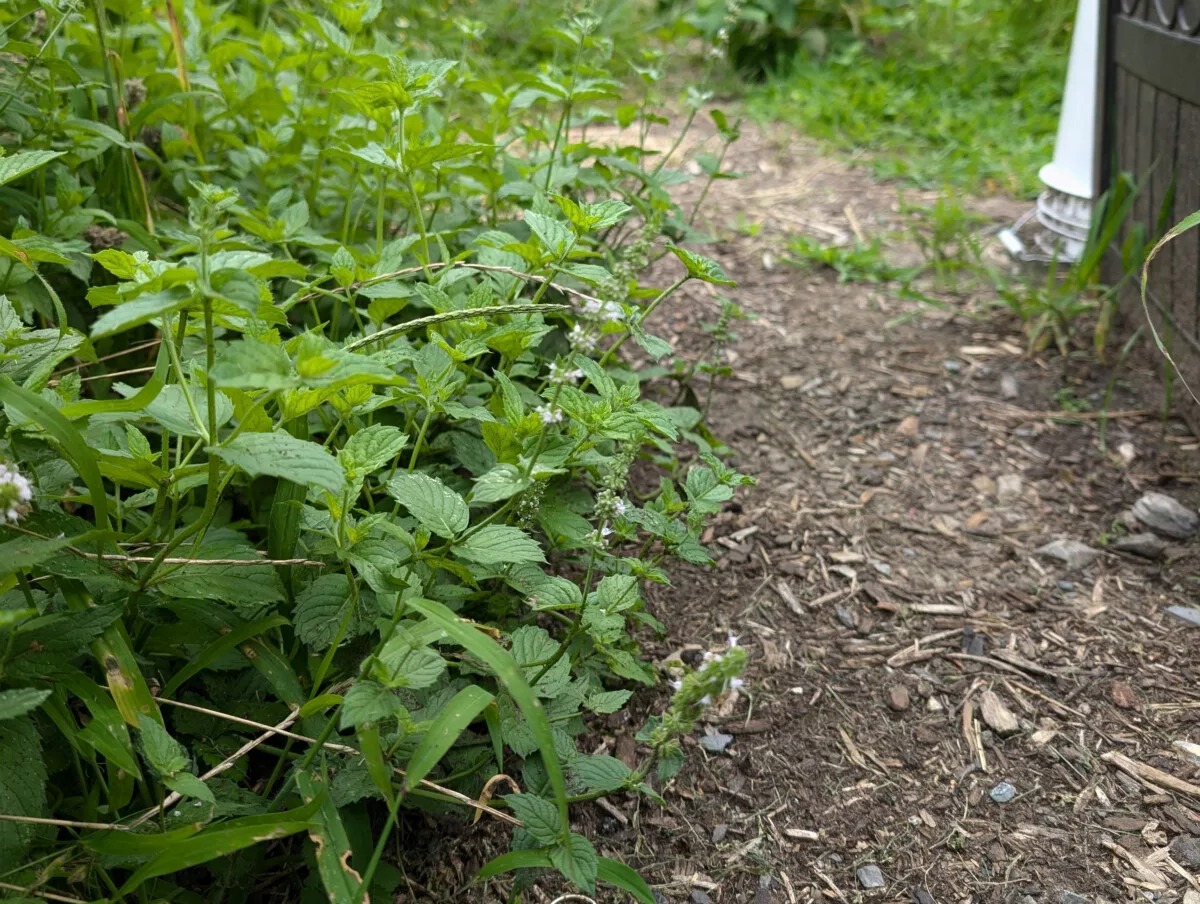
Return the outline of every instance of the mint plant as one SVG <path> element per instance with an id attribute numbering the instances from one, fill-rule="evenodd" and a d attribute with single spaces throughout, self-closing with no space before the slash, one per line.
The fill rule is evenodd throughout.
<path id="1" fill-rule="evenodd" d="M 597 16 L 579 15 L 546 31 L 544 53 L 525 69 L 436 56 L 474 41 L 471 24 L 449 19 L 429 49 L 397 39 L 399 4 L 314 3 L 303 9 L 168 3 L 166 17 L 134 4 L 19 1 L 0 9 L 0 193 L 0 460 L 0 887 L 88 900 L 252 899 L 275 863 L 289 863 L 286 882 L 339 903 L 390 895 L 399 877 L 385 858 L 406 809 L 477 814 L 514 825 L 514 851 L 484 869 L 483 878 L 520 867 L 549 866 L 591 894 L 599 879 L 651 902 L 641 877 L 570 831 L 570 804 L 624 791 L 655 796 L 680 763 L 678 743 L 707 699 L 729 691 L 745 659 L 737 649 L 682 680 L 669 709 L 642 732 L 648 754 L 636 768 L 579 749 L 594 716 L 622 709 L 635 689 L 660 679 L 639 651 L 638 635 L 663 630 L 641 595 L 673 558 L 704 565 L 703 524 L 748 480 L 714 457 L 698 409 L 653 402 L 620 350 L 629 339 L 670 371 L 671 345 L 652 334 L 654 312 L 690 280 L 730 286 L 718 264 L 681 244 L 700 237 L 668 192 L 687 172 L 639 144 L 605 144 L 588 137 L 588 125 L 661 122 L 658 77 L 636 52 L 642 99 L 631 108 L 614 73 L 628 71 Z M 649 458 L 662 469 L 654 492 L 633 489 L 629 470 Z M 667 254 L 675 268 L 666 286 L 646 282 L 648 265 Z M 685 469 L 671 450 L 694 444 L 702 462 Z M 498 775 L 522 790 L 491 800 Z"/>

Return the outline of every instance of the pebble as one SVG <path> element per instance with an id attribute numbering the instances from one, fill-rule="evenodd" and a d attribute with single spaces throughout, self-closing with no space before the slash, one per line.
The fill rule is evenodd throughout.
<path id="1" fill-rule="evenodd" d="M 1170 606 L 1165 610 L 1169 613 L 1183 620 L 1200 627 L 1200 609 L 1188 606 Z"/>
<path id="2" fill-rule="evenodd" d="M 1180 503 L 1172 497 L 1158 492 L 1147 492 L 1133 505 L 1132 512 L 1135 517 L 1154 532 L 1178 539 L 1187 539 L 1194 535 L 1200 525 L 1200 515 Z"/>
<path id="3" fill-rule="evenodd" d="M 1042 546 L 1037 551 L 1040 555 L 1064 562 L 1069 570 L 1076 570 L 1084 567 L 1095 561 L 1100 555 L 1099 551 L 1077 540 L 1065 539 L 1058 539 Z"/>
<path id="4" fill-rule="evenodd" d="M 870 864 L 859 868 L 856 872 L 857 879 L 861 887 L 865 889 L 873 889 L 885 887 L 886 883 L 881 870 L 876 864 Z"/>
<path id="5" fill-rule="evenodd" d="M 912 891 L 912 896 L 913 904 L 934 904 L 934 900 L 931 894 L 926 890 L 922 888 L 917 888 Z"/>
<path id="6" fill-rule="evenodd" d="M 917 551 L 913 548 L 905 547 L 902 550 L 903 557 L 911 559 L 916 558 L 918 555 Z"/>
<path id="7" fill-rule="evenodd" d="M 1086 897 L 1077 893 L 1069 891 L 1064 891 L 1059 898 L 1059 904 L 1088 904 Z"/>
<path id="8" fill-rule="evenodd" d="M 1076 588 L 1075 584 L 1072 581 L 1058 581 L 1057 585 L 1059 589 L 1065 592 L 1073 592 Z"/>
<path id="9" fill-rule="evenodd" d="M 835 614 L 839 621 L 846 627 L 852 629 L 856 628 L 856 621 L 852 612 L 844 606 L 839 605 L 835 607 Z"/>
<path id="10" fill-rule="evenodd" d="M 1157 560 L 1165 557 L 1167 545 L 1163 540 L 1153 533 L 1143 532 L 1119 538 L 1113 543 L 1112 547 L 1115 551 L 1127 553 L 1151 560 Z"/>
<path id="11" fill-rule="evenodd" d="M 691 893 L 691 901 L 695 904 L 712 904 L 712 899 L 706 892 L 700 889 L 694 889 Z"/>
<path id="12" fill-rule="evenodd" d="M 728 824 L 719 824 L 712 830 L 712 843 L 717 844 L 724 840 L 728 831 Z"/>
<path id="13" fill-rule="evenodd" d="M 1017 793 L 1017 789 L 1011 784 L 1007 782 L 1001 782 L 992 788 L 989 794 L 993 801 L 1002 804 L 1007 803 L 1014 799 Z"/>
<path id="14" fill-rule="evenodd" d="M 721 733 L 716 733 L 711 735 L 704 735 L 699 738 L 699 745 L 708 752 L 715 753 L 723 753 L 730 745 L 734 739 L 732 735 Z"/>
<path id="15" fill-rule="evenodd" d="M 947 359 L 944 363 L 945 369 L 951 373 L 957 374 L 962 370 L 962 363 L 954 359 Z"/>
<path id="16" fill-rule="evenodd" d="M 871 563 L 872 567 L 879 573 L 884 576 L 889 576 L 891 573 L 891 566 L 884 562 L 877 560 L 872 560 Z"/>
<path id="17" fill-rule="evenodd" d="M 1005 399 L 1014 399 L 1018 397 L 1019 393 L 1019 387 L 1015 376 L 1009 373 L 1001 375 L 1000 386 L 1001 395 Z"/>
<path id="18" fill-rule="evenodd" d="M 1172 858 L 1185 867 L 1200 868 L 1200 839 L 1194 836 L 1180 835 L 1173 839 L 1170 844 L 1170 850 Z"/>
<path id="19" fill-rule="evenodd" d="M 908 689 L 903 685 L 896 685 L 890 688 L 888 696 L 888 704 L 891 709 L 896 712 L 903 712 L 909 709 L 911 701 Z"/>
<path id="20" fill-rule="evenodd" d="M 1022 493 L 1022 478 L 1014 473 L 1000 476 L 997 482 L 997 497 L 1000 505 L 1009 505 L 1018 500 Z"/>

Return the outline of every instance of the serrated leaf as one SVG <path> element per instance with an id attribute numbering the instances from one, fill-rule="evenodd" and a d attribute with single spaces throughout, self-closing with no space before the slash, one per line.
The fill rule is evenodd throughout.
<path id="1" fill-rule="evenodd" d="M 531 482 L 529 478 L 524 477 L 515 465 L 502 462 L 476 480 L 469 499 L 472 504 L 488 504 L 508 499 L 527 488 Z"/>
<path id="2" fill-rule="evenodd" d="M 484 527 L 453 548 L 454 555 L 469 561 L 484 565 L 519 564 L 545 561 L 543 551 L 537 542 L 522 530 L 512 526 L 495 524 Z"/>
<path id="3" fill-rule="evenodd" d="M 548 216 L 531 211 L 525 211 L 524 218 L 526 223 L 541 241 L 544 247 L 556 257 L 564 255 L 565 250 L 574 242 L 574 235 L 566 225 Z"/>
<path id="4" fill-rule="evenodd" d="M 388 687 L 404 687 L 412 689 L 420 689 L 432 686 L 439 680 L 446 667 L 445 660 L 435 651 L 427 647 L 414 647 L 404 637 L 393 637 L 384 647 L 378 656 L 374 675 Z"/>
<path id="5" fill-rule="evenodd" d="M 3 185 L 31 172 L 51 161 L 62 156 L 65 152 L 61 151 L 31 150 L 0 157 L 0 185 Z"/>
<path id="6" fill-rule="evenodd" d="M 684 265 L 689 276 L 710 284 L 732 286 L 736 283 L 729 279 L 724 272 L 719 263 L 712 259 L 680 247 L 674 244 L 668 244 L 668 250 L 675 254 Z"/>
<path id="7" fill-rule="evenodd" d="M 209 454 L 214 454 L 253 477 L 264 475 L 279 477 L 304 485 L 318 487 L 336 495 L 345 487 L 345 476 L 341 466 L 333 456 L 319 444 L 297 438 L 286 432 L 280 431 L 272 433 L 242 433 L 223 445 L 206 447 Z"/>
<path id="8" fill-rule="evenodd" d="M 592 693 L 587 699 L 585 703 L 586 708 L 597 714 L 606 714 L 616 712 L 627 703 L 632 694 L 630 690 L 618 690 Z"/>
<path id="9" fill-rule="evenodd" d="M 572 833 L 565 842 L 555 846 L 550 851 L 550 859 L 555 868 L 568 879 L 591 895 L 595 895 L 595 883 L 598 871 L 598 859 L 594 848 L 585 836 Z"/>
<path id="10" fill-rule="evenodd" d="M 194 422 L 184 394 L 184 387 L 174 383 L 164 387 L 154 400 L 146 405 L 145 413 L 173 434 L 191 437 L 201 436 L 201 431 Z M 232 418 L 234 411 L 233 405 L 229 398 L 221 392 L 215 395 L 216 424 L 219 428 Z M 193 384 L 187 388 L 206 431 L 208 420 L 207 392 Z"/>
<path id="11" fill-rule="evenodd" d="M 91 338 L 96 339 L 107 337 L 159 319 L 165 314 L 172 313 L 187 304 L 191 297 L 188 292 L 175 289 L 170 289 L 162 291 L 145 294 L 117 306 L 106 312 L 93 322 L 90 333 Z"/>
<path id="12" fill-rule="evenodd" d="M 407 444 L 408 436 L 400 428 L 376 424 L 365 428 L 352 435 L 338 453 L 338 459 L 351 479 L 367 475 L 391 463 Z"/>
<path id="13" fill-rule="evenodd" d="M 469 508 L 460 495 L 447 487 L 438 479 L 419 473 L 398 474 L 387 483 L 387 492 L 400 503 L 427 529 L 440 537 L 451 539 L 464 530 L 469 522 Z"/>
<path id="14" fill-rule="evenodd" d="M 558 811 L 553 803 L 534 794 L 526 793 L 507 794 L 504 799 L 514 815 L 524 823 L 526 831 L 539 843 L 546 845 L 554 844 L 560 836 L 562 827 Z"/>
<path id="15" fill-rule="evenodd" d="M 351 605 L 350 582 L 345 574 L 327 574 L 316 579 L 296 596 L 293 621 L 297 636 L 311 651 L 318 652 L 326 650 L 334 641 Z M 354 637 L 359 631 L 349 627 L 342 639 Z"/>
<path id="16" fill-rule="evenodd" d="M 610 792 L 622 788 L 633 772 L 621 760 L 605 755 L 580 756 L 571 761 L 568 768 L 569 772 L 584 788 L 588 792 Z"/>
<path id="17" fill-rule="evenodd" d="M 163 779 L 163 783 L 172 790 L 186 797 L 215 804 L 216 799 L 211 789 L 200 779 L 195 775 L 189 772 L 180 772 L 174 775 Z"/>
<path id="18" fill-rule="evenodd" d="M 378 723 L 407 714 L 407 711 L 399 699 L 391 690 L 367 679 L 359 679 L 348 690 L 343 701 L 340 714 L 340 725 L 342 729 L 355 728 L 368 723 Z"/>
<path id="19" fill-rule="evenodd" d="M 42 817 L 45 806 L 47 774 L 37 730 L 31 718 L 26 715 L 5 721 L 0 736 L 0 813 L 17 816 Z M 0 821 L 0 863 L 10 867 L 21 863 L 34 838 L 34 826 L 6 821 Z"/>
<path id="20" fill-rule="evenodd" d="M 18 688 L 4 691 L 0 691 L 0 721 L 13 719 L 37 709 L 51 694 L 51 690 L 31 688 Z"/>
<path id="21" fill-rule="evenodd" d="M 171 777 L 187 769 L 189 760 L 186 749 L 168 733 L 166 729 L 156 721 L 144 715 L 139 715 L 139 741 L 143 755 L 154 771 L 164 778 Z"/>
<path id="22" fill-rule="evenodd" d="M 277 391 L 297 387 L 300 383 L 298 375 L 294 371 L 290 358 L 281 346 L 273 345 L 253 339 L 245 338 L 229 345 L 220 355 L 214 364 L 211 375 L 217 386 L 249 390 Z"/>

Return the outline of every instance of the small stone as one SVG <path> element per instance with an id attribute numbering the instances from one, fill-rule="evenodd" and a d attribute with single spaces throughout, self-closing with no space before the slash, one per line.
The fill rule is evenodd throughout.
<path id="1" fill-rule="evenodd" d="M 1010 505 L 1019 499 L 1022 493 L 1022 480 L 1020 476 L 1015 474 L 1001 475 L 997 483 L 997 497 L 1000 505 Z"/>
<path id="2" fill-rule="evenodd" d="M 1200 627 L 1200 608 L 1185 606 L 1169 606 L 1166 611 L 1180 619 L 1191 623 Z"/>
<path id="3" fill-rule="evenodd" d="M 1065 539 L 1057 539 L 1039 548 L 1037 552 L 1043 556 L 1064 562 L 1069 570 L 1078 570 L 1094 562 L 1100 555 L 1099 551 L 1077 540 Z"/>
<path id="4" fill-rule="evenodd" d="M 1150 492 L 1143 495 L 1132 508 L 1133 515 L 1142 523 L 1155 532 L 1177 539 L 1187 539 L 1194 535 L 1200 525 L 1200 515 L 1186 507 L 1170 496 L 1156 492 Z"/>
<path id="5" fill-rule="evenodd" d="M 903 437 L 912 438 L 917 436 L 920 426 L 920 419 L 915 415 L 909 415 L 900 422 L 896 429 L 897 434 Z"/>
<path id="6" fill-rule="evenodd" d="M 1015 798 L 1017 791 L 1013 785 L 1005 781 L 1002 781 L 990 790 L 989 795 L 994 802 L 1001 804 L 1007 803 Z"/>
<path id="7" fill-rule="evenodd" d="M 936 696 L 930 696 L 927 701 L 927 709 L 931 712 L 942 712 L 946 708 Z"/>
<path id="8" fill-rule="evenodd" d="M 912 548 L 906 547 L 902 549 L 902 553 L 905 558 L 912 559 L 917 558 L 918 554 L 916 550 Z"/>
<path id="9" fill-rule="evenodd" d="M 1131 442 L 1126 441 L 1119 444 L 1116 451 L 1123 464 L 1127 466 L 1133 462 L 1137 455 L 1136 449 Z"/>
<path id="10" fill-rule="evenodd" d="M 891 574 L 891 566 L 887 563 L 877 560 L 871 560 L 872 567 L 880 574 L 886 577 Z"/>
<path id="11" fill-rule="evenodd" d="M 693 889 L 690 896 L 691 900 L 694 904 L 712 904 L 712 899 L 706 892 L 700 889 Z"/>
<path id="12" fill-rule="evenodd" d="M 945 369 L 952 374 L 956 374 L 960 372 L 962 368 L 962 363 L 955 359 L 947 359 L 944 363 Z"/>
<path id="13" fill-rule="evenodd" d="M 1182 865 L 1193 869 L 1200 868 L 1200 837 L 1186 835 L 1179 835 L 1170 842 L 1170 850 L 1172 858 Z"/>
<path id="14" fill-rule="evenodd" d="M 934 899 L 930 893 L 925 888 L 915 888 L 912 892 L 912 898 L 913 904 L 935 904 Z"/>
<path id="15" fill-rule="evenodd" d="M 783 375 L 780 379 L 780 383 L 783 389 L 788 390 L 794 390 L 803 386 L 806 381 L 805 375 L 800 374 Z"/>
<path id="16" fill-rule="evenodd" d="M 1072 581 L 1063 581 L 1058 581 L 1057 585 L 1059 589 L 1065 592 L 1075 592 L 1076 586 Z"/>
<path id="17" fill-rule="evenodd" d="M 1153 533 L 1143 532 L 1122 537 L 1118 539 L 1112 544 L 1112 548 L 1116 551 L 1134 555 L 1151 560 L 1159 560 L 1166 556 L 1167 543 Z"/>
<path id="18" fill-rule="evenodd" d="M 728 824 L 719 824 L 712 830 L 712 843 L 717 844 L 721 843 L 725 838 L 728 832 Z"/>
<path id="19" fill-rule="evenodd" d="M 835 614 L 839 621 L 846 627 L 852 629 L 856 628 L 856 621 L 852 612 L 844 606 L 839 605 L 835 607 Z"/>
<path id="20" fill-rule="evenodd" d="M 723 753 L 730 745 L 734 739 L 732 735 L 717 732 L 711 735 L 704 735 L 699 738 L 699 744 L 702 748 L 711 753 Z"/>
<path id="21" fill-rule="evenodd" d="M 1001 375 L 1000 386 L 1001 396 L 1005 399 L 1014 399 L 1018 397 L 1019 393 L 1019 389 L 1017 381 L 1014 375 L 1008 373 Z"/>
<path id="22" fill-rule="evenodd" d="M 888 704 L 891 709 L 896 712 L 903 712 L 909 709 L 911 703 L 909 691 L 904 685 L 896 685 L 890 688 L 888 698 Z"/>
<path id="23" fill-rule="evenodd" d="M 1059 904 L 1088 904 L 1087 897 L 1070 891 L 1064 891 L 1059 898 Z"/>
<path id="24" fill-rule="evenodd" d="M 772 272 L 776 269 L 777 257 L 769 251 L 765 251 L 762 256 L 762 265 L 764 270 L 768 272 Z"/>
<path id="25" fill-rule="evenodd" d="M 981 494 L 987 496 L 993 496 L 996 492 L 996 483 L 990 476 L 982 474 L 972 479 L 971 484 L 974 489 Z"/>
<path id="26" fill-rule="evenodd" d="M 856 872 L 857 879 L 861 887 L 865 889 L 875 889 L 885 887 L 886 883 L 881 870 L 876 864 L 870 864 L 865 866 L 858 868 Z"/>
<path id="27" fill-rule="evenodd" d="M 1111 686 L 1110 690 L 1110 694 L 1113 701 L 1118 707 L 1125 709 L 1136 709 L 1139 705 L 1138 697 L 1130 685 L 1121 681 L 1114 681 Z"/>

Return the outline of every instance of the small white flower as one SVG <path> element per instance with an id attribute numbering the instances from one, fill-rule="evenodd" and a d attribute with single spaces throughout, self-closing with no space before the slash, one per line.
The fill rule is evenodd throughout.
<path id="1" fill-rule="evenodd" d="M 736 677 L 729 679 L 729 686 L 731 690 L 735 690 L 739 689 L 745 685 L 745 683 L 743 679 Z"/>
<path id="2" fill-rule="evenodd" d="M 701 706 L 707 707 L 711 705 L 712 699 L 710 695 L 705 695 L 699 702 Z"/>
<path id="3" fill-rule="evenodd" d="M 617 499 L 614 504 L 614 513 L 615 517 L 620 517 L 624 515 L 626 511 L 626 505 L 623 499 Z"/>
<path id="4" fill-rule="evenodd" d="M 721 656 L 711 651 L 704 651 L 702 658 L 702 663 L 707 663 L 720 661 Z"/>
<path id="5" fill-rule="evenodd" d="M 606 524 L 600 528 L 599 533 L 601 538 L 605 538 L 609 536 L 613 533 L 612 528 Z"/>
<path id="6" fill-rule="evenodd" d="M 740 638 L 736 635 L 729 633 L 727 637 L 727 644 L 730 649 L 738 647 L 738 642 Z"/>
<path id="7" fill-rule="evenodd" d="M 30 481 L 14 466 L 0 462 L 0 524 L 17 522 L 21 516 L 24 508 L 33 498 L 33 487 Z"/>
<path id="8" fill-rule="evenodd" d="M 535 410 L 542 420 L 543 424 L 548 425 L 562 422 L 563 418 L 563 413 L 561 409 L 551 407 L 550 405 L 537 406 Z"/>
<path id="9" fill-rule="evenodd" d="M 681 690 L 682 686 L 682 680 L 678 679 L 674 679 L 669 682 L 673 690 L 677 691 Z"/>
<path id="10" fill-rule="evenodd" d="M 549 382 L 556 384 L 571 382 L 581 379 L 584 375 L 582 370 L 578 368 L 568 370 L 560 365 L 556 362 L 552 362 L 549 367 Z"/>
<path id="11" fill-rule="evenodd" d="M 578 324 L 575 324 L 570 332 L 568 338 L 572 347 L 585 354 L 589 354 L 595 350 L 597 343 L 597 338 Z"/>

